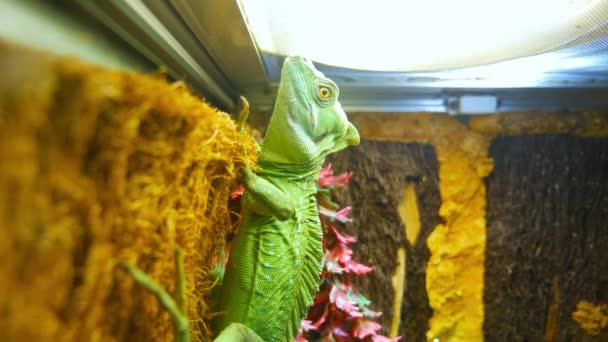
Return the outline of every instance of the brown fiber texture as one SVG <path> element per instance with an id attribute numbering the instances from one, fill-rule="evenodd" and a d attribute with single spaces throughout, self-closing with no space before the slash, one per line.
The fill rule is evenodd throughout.
<path id="1" fill-rule="evenodd" d="M 0 176 L 0 341 L 173 341 L 173 324 L 168 314 L 153 296 L 136 284 L 115 264 L 121 260 L 136 264 L 172 293 L 175 286 L 175 246 L 184 248 L 188 311 L 193 340 L 209 340 L 210 290 L 212 283 L 208 276 L 226 233 L 232 225 L 227 204 L 229 192 L 236 184 L 246 159 L 242 153 L 243 143 L 255 158 L 254 142 L 249 135 L 240 134 L 231 118 L 193 95 L 181 83 L 171 84 L 162 79 L 86 65 L 74 59 L 56 57 L 0 42 Z"/>
<path id="2" fill-rule="evenodd" d="M 585 342 L 608 341 L 608 332 L 597 329 L 595 336 L 583 330 L 572 316 L 581 301 L 600 304 L 608 303 L 608 234 L 606 223 L 608 219 L 608 139 L 604 137 L 582 137 L 563 135 L 523 135 L 495 138 L 488 152 L 495 162 L 495 170 L 486 180 L 488 192 L 487 221 L 488 240 L 486 253 L 484 302 L 486 317 L 484 324 L 484 341 L 575 341 Z"/>
<path id="3" fill-rule="evenodd" d="M 440 201 L 437 158 L 433 146 L 426 144 L 363 140 L 360 146 L 350 148 L 333 156 L 331 160 L 333 169 L 337 172 L 352 171 L 353 176 L 348 186 L 335 192 L 336 202 L 344 206 L 352 206 L 352 231 L 346 233 L 358 236 L 353 257 L 359 261 L 373 266 L 374 270 L 370 274 L 353 278 L 356 287 L 371 300 L 370 309 L 383 312 L 382 316 L 376 320 L 386 329 L 382 333 L 387 333 L 393 319 L 400 320 L 399 336 L 405 341 L 424 341 L 429 319 L 433 313 L 428 303 L 428 296 L 426 288 L 426 266 L 431 255 L 426 243 L 427 237 L 441 220 L 438 214 Z M 413 244 L 406 238 L 405 227 L 398 213 L 404 190 L 409 184 L 414 186 L 419 211 L 421 228 L 416 240 Z M 392 309 L 394 298 L 391 280 L 397 265 L 396 255 L 399 247 L 404 247 L 406 252 L 403 296 L 400 317 L 395 317 Z"/>

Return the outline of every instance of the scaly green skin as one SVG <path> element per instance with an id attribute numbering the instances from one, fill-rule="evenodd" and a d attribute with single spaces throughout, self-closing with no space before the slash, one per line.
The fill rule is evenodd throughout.
<path id="1" fill-rule="evenodd" d="M 299 57 L 289 57 L 284 61 L 276 103 L 258 159 L 259 170 L 254 174 L 248 167 L 244 174 L 245 193 L 242 202 L 243 212 L 241 225 L 233 243 L 221 290 L 219 310 L 224 313 L 219 319 L 217 341 L 292 341 L 318 289 L 322 262 L 322 234 L 315 197 L 318 174 L 327 155 L 359 143 L 359 134 L 347 118 L 338 100 L 338 87 L 313 67 L 311 62 Z M 137 282 L 154 292 L 154 285 L 145 280 Z M 172 314 L 178 328 L 183 325 L 183 318 Z M 171 310 L 170 302 L 166 307 Z"/>
<path id="2" fill-rule="evenodd" d="M 322 267 L 322 234 L 315 197 L 318 174 L 327 155 L 359 142 L 358 132 L 349 122 L 337 99 L 338 91 L 336 85 L 318 72 L 310 62 L 302 58 L 292 57 L 284 62 L 276 103 L 258 159 L 259 171 L 255 174 L 246 170 L 244 180 L 246 191 L 242 202 L 243 214 L 242 222 L 234 241 L 222 288 L 220 310 L 226 312 L 221 318 L 220 329 L 231 323 L 242 323 L 266 341 L 292 341 L 319 285 L 319 278 Z"/>

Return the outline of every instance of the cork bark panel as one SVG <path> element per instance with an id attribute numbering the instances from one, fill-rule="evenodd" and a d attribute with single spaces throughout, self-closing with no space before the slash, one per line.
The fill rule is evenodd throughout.
<path id="1" fill-rule="evenodd" d="M 430 256 L 426 240 L 431 231 L 440 223 L 439 213 L 440 198 L 438 180 L 438 168 L 434 148 L 427 144 L 371 141 L 363 140 L 360 146 L 348 149 L 332 157 L 330 161 L 336 172 L 353 171 L 354 175 L 350 183 L 346 188 L 336 191 L 335 201 L 343 206 L 352 206 L 353 225 L 351 233 L 359 236 L 359 242 L 354 245 L 354 259 L 373 266 L 375 270 L 368 276 L 359 276 L 354 279 L 355 284 L 372 302 L 372 309 L 385 313 L 379 320 L 385 329 L 390 328 L 392 317 L 393 289 L 391 285 L 391 278 L 397 266 L 397 249 L 403 245 L 406 250 L 406 273 L 404 297 L 402 301 L 399 333 L 405 341 L 423 341 L 428 327 L 428 322 L 432 314 L 426 291 L 425 269 Z M 405 238 L 404 226 L 398 212 L 405 188 L 410 183 L 415 187 L 420 215 L 421 228 L 414 246 Z"/>
<path id="2" fill-rule="evenodd" d="M 608 137 L 580 137 L 564 135 L 539 135 L 503 137 L 498 138 L 492 143 L 489 153 L 495 164 L 494 172 L 487 179 L 487 238 L 484 304 L 485 312 L 484 336 L 486 341 L 541 341 L 549 339 L 556 341 L 608 341 L 608 331 L 594 337 L 586 334 L 571 317 L 578 302 L 604 303 L 608 301 L 608 194 Z"/>

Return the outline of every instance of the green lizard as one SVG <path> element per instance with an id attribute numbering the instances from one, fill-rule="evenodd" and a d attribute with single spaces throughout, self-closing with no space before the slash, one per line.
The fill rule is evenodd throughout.
<path id="1" fill-rule="evenodd" d="M 300 57 L 288 57 L 284 62 L 275 106 L 258 159 L 259 170 L 255 173 L 246 166 L 243 179 L 246 190 L 242 200 L 242 222 L 233 243 L 220 294 L 219 309 L 224 314 L 219 317 L 217 328 L 221 333 L 215 341 L 292 341 L 319 285 L 319 279 L 322 268 L 322 235 L 315 197 L 318 174 L 327 155 L 359 143 L 359 135 L 355 127 L 349 122 L 338 100 L 339 90 L 335 84 L 314 68 L 312 62 Z M 183 301 L 178 295 L 177 302 L 151 279 L 133 265 L 123 264 L 139 283 L 153 292 L 169 311 L 175 321 L 180 342 L 189 341 L 188 322 L 183 310 Z M 182 255 L 178 253 L 177 264 L 180 268 Z M 182 288 L 183 280 L 178 280 L 178 289 Z"/>

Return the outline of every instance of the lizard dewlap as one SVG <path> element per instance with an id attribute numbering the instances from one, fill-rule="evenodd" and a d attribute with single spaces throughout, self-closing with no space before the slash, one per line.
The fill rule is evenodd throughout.
<path id="1" fill-rule="evenodd" d="M 347 118 L 338 100 L 339 90 L 335 84 L 314 68 L 311 62 L 301 57 L 289 57 L 284 62 L 275 106 L 258 159 L 259 170 L 254 173 L 247 168 L 244 173 L 245 193 L 242 201 L 243 213 L 242 223 L 234 240 L 221 291 L 220 310 L 225 313 L 220 319 L 218 332 L 234 323 L 242 324 L 266 341 L 292 341 L 319 285 L 319 278 L 322 267 L 322 235 L 315 197 L 318 174 L 327 155 L 359 143 L 359 134 Z M 222 334 L 218 340 L 232 338 Z"/>

